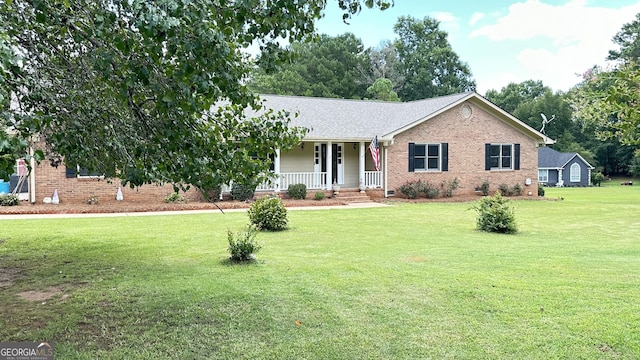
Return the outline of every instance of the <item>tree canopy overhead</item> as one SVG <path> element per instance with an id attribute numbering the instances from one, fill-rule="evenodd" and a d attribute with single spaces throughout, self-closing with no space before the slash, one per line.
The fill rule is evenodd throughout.
<path id="1" fill-rule="evenodd" d="M 327 0 L 254 0 L 238 1 L 224 0 L 160 1 L 124 0 L 45 0 L 34 2 L 14 0 L 0 3 L 0 37 L 7 41 L 20 66 L 2 79 L 0 94 L 14 94 L 15 107 L 2 106 L 3 122 L 17 131 L 16 138 L 27 139 L 35 133 L 45 136 L 48 146 L 48 155 L 61 155 L 69 166 L 77 164 L 110 177 L 117 177 L 133 186 L 151 182 L 185 183 L 204 188 L 247 178 L 268 170 L 268 162 L 256 160 L 256 156 L 266 158 L 278 148 L 286 149 L 296 143 L 302 135 L 301 130 L 288 128 L 288 114 L 268 112 L 259 119 L 241 119 L 244 107 L 260 108 L 260 101 L 244 86 L 249 68 L 242 50 L 254 43 L 260 44 L 263 62 L 276 66 L 287 55 L 278 48 L 278 39 L 305 40 L 314 35 L 314 21 L 321 17 Z M 337 0 L 347 19 L 359 12 L 362 6 L 384 9 L 392 4 L 387 0 Z M 209 112 L 213 105 L 225 103 L 213 112 Z"/>
<path id="2" fill-rule="evenodd" d="M 362 69 L 367 67 L 368 60 L 362 41 L 349 32 L 338 36 L 320 35 L 314 42 L 296 42 L 291 44 L 289 48 L 295 61 L 285 63 L 275 72 L 271 72 L 262 67 L 256 68 L 251 79 L 250 88 L 259 93 L 308 96 L 335 98 L 362 98 L 366 92 L 367 85 L 362 78 Z M 260 58 L 257 63 L 262 63 Z"/>
<path id="3" fill-rule="evenodd" d="M 476 85 L 468 65 L 460 60 L 458 56 L 453 50 L 447 39 L 447 33 L 439 28 L 439 21 L 432 18 L 426 17 L 421 21 L 410 16 L 401 16 L 393 28 L 398 36 L 395 45 L 398 54 L 399 62 L 398 66 L 405 81 L 398 94 L 403 101 L 417 100 L 467 91 L 475 90 Z"/>

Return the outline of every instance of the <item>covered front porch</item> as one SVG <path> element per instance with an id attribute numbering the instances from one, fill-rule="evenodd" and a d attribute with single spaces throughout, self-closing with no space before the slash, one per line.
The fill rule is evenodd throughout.
<path id="1" fill-rule="evenodd" d="M 286 152 L 277 151 L 274 161 L 274 168 L 275 178 L 271 181 L 260 185 L 256 191 L 286 191 L 291 184 L 305 184 L 308 190 L 330 190 L 335 185 L 345 188 L 358 188 L 365 189 L 382 188 L 383 184 L 382 171 L 376 171 L 375 166 L 368 148 L 369 142 L 361 141 L 356 142 L 306 141 L 301 143 L 291 150 Z"/>

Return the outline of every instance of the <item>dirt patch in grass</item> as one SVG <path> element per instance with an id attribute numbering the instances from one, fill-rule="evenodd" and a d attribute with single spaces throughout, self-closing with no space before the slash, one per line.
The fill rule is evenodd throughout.
<path id="1" fill-rule="evenodd" d="M 61 294 L 63 294 L 60 298 L 61 302 L 65 300 L 69 297 L 69 294 L 64 294 L 66 287 L 62 285 L 58 285 L 56 286 L 51 286 L 44 289 L 38 290 L 33 290 L 21 292 L 17 294 L 20 298 L 26 301 L 35 302 L 47 301 Z"/>
<path id="2" fill-rule="evenodd" d="M 12 286 L 16 281 L 22 277 L 21 269 L 15 268 L 0 268 L 0 288 L 7 288 Z"/>

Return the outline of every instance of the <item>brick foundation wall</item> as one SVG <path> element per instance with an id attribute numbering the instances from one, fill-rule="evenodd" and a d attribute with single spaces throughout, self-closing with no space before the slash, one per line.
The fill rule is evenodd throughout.
<path id="1" fill-rule="evenodd" d="M 466 102 L 396 136 L 392 145 L 388 145 L 388 188 L 398 194 L 397 187 L 409 181 L 423 180 L 439 186 L 443 181 L 450 181 L 457 177 L 459 181 L 459 187 L 453 194 L 470 194 L 486 180 L 490 183 L 491 193 L 495 192 L 502 183 L 513 186 L 518 182 L 522 187 L 526 196 L 530 190 L 533 196 L 537 196 L 537 146 L 535 141 L 510 125 L 498 119 L 490 110 L 471 101 Z M 448 143 L 448 171 L 432 172 L 408 172 L 408 146 L 410 142 L 419 143 Z M 520 170 L 511 170 L 491 171 L 485 170 L 485 143 L 520 143 Z M 525 186 L 525 179 L 531 179 L 531 185 Z M 463 111 L 464 105 L 469 106 Z M 471 113 L 467 112 L 470 107 Z"/>

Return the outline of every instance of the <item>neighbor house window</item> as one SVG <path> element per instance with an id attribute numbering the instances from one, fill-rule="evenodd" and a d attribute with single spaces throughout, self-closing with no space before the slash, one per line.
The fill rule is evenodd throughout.
<path id="1" fill-rule="evenodd" d="M 570 182 L 580 182 L 581 180 L 581 168 L 579 164 L 575 163 L 571 165 L 570 170 Z"/>
<path id="2" fill-rule="evenodd" d="M 546 169 L 544 170 L 538 170 L 538 182 L 543 183 L 547 183 L 548 181 L 548 170 Z"/>
<path id="3" fill-rule="evenodd" d="M 520 144 L 485 144 L 485 170 L 520 170 Z"/>
<path id="4" fill-rule="evenodd" d="M 409 143 L 409 157 L 408 161 L 409 165 L 409 172 L 424 171 L 448 171 L 448 143 L 431 143 L 423 144 Z"/>

